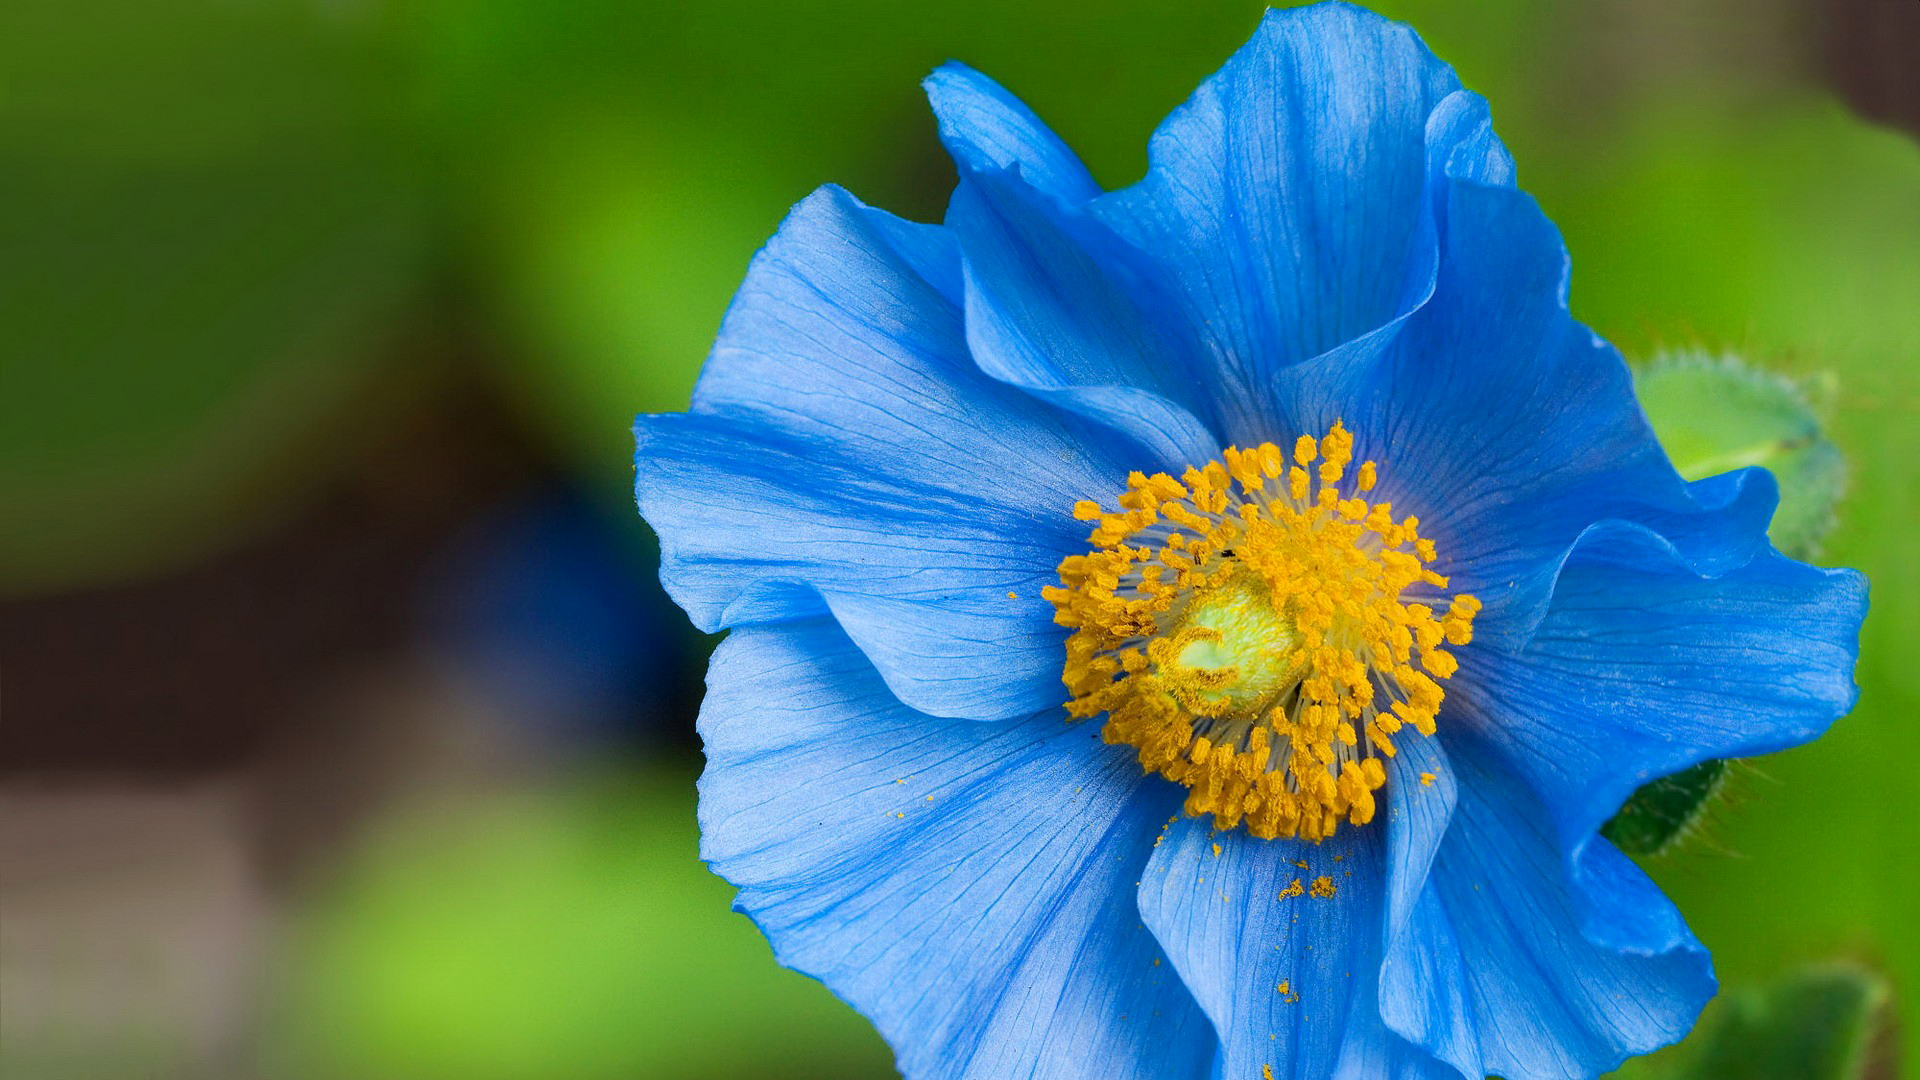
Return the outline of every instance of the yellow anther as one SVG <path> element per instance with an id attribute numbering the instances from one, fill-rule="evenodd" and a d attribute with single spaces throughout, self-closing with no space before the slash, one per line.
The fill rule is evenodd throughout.
<path id="1" fill-rule="evenodd" d="M 1113 514 L 1089 499 L 1075 504 L 1075 517 L 1095 523 L 1088 553 L 1066 557 L 1059 566 L 1061 585 L 1041 590 L 1070 635 L 1063 674 L 1073 718 L 1106 715 L 1102 739 L 1135 747 L 1142 767 L 1189 787 L 1186 813 L 1212 815 L 1216 829 L 1245 825 L 1254 836 L 1324 839 L 1342 825 L 1372 822 L 1396 735 L 1407 727 L 1431 736 L 1443 695 L 1437 681 L 1453 675 L 1458 659 L 1438 646 L 1468 644 L 1479 602 L 1469 595 L 1452 596 L 1442 616 L 1429 604 L 1401 600 L 1409 586 L 1445 587 L 1445 579 L 1425 567 L 1438 556 L 1413 516 L 1396 522 L 1390 506 L 1360 497 L 1378 482 L 1378 467 L 1369 460 L 1350 470 L 1354 437 L 1338 422 L 1324 437 L 1299 436 L 1289 459 L 1275 444 L 1226 451 L 1222 458 L 1173 476 L 1132 474 Z"/>

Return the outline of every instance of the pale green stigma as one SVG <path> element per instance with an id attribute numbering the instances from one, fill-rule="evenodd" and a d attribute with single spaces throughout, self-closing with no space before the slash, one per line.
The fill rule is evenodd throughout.
<path id="1" fill-rule="evenodd" d="M 1296 683 L 1307 658 L 1297 647 L 1298 636 L 1291 621 L 1273 607 L 1272 591 L 1255 576 L 1242 574 L 1195 599 L 1183 616 L 1176 637 L 1185 640 L 1173 662 L 1199 676 L 1206 689 L 1199 697 L 1209 706 L 1237 711 L 1270 704 L 1281 692 Z"/>

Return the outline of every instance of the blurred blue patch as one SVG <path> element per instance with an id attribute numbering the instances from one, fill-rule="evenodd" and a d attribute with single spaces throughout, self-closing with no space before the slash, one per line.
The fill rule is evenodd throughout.
<path id="1" fill-rule="evenodd" d="M 624 743 L 640 750 L 692 738 L 694 668 L 703 656 L 651 572 L 657 561 L 652 537 L 572 492 L 549 492 L 511 503 L 475 521 L 455 541 L 441 570 L 428 578 L 423 603 L 423 638 L 428 654 L 440 669 L 488 705 L 485 711 L 533 741 L 558 745 Z"/>

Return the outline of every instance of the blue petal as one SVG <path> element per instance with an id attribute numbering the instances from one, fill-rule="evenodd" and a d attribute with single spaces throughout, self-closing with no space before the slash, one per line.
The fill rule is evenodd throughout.
<path id="1" fill-rule="evenodd" d="M 1307 430 L 1322 429 L 1339 417 L 1355 432 L 1356 454 L 1380 461 L 1379 497 L 1418 517 L 1438 548 L 1454 590 L 1475 593 L 1487 606 L 1475 628 L 1480 647 L 1513 652 L 1537 623 L 1561 560 L 1583 531 L 1602 519 L 1624 519 L 1654 527 L 1686 549 L 1714 550 L 1730 564 L 1749 558 L 1761 547 L 1774 496 L 1770 480 L 1746 474 L 1688 487 L 1670 465 L 1633 397 L 1629 372 L 1615 351 L 1570 317 L 1566 305 L 1567 256 L 1558 234 L 1531 198 L 1513 189 L 1454 179 L 1447 190 L 1445 254 L 1433 298 L 1407 322 L 1391 349 L 1372 356 L 1330 356 L 1290 368 L 1278 380 L 1284 407 Z"/>
<path id="2" fill-rule="evenodd" d="M 1418 942 L 1405 941 L 1422 930 L 1414 910 L 1427 894 L 1430 869 L 1451 819 L 1455 796 L 1453 774 L 1437 741 L 1408 735 L 1388 767 L 1384 822 L 1345 829 L 1321 844 L 1290 840 L 1257 840 L 1240 831 L 1216 834 L 1196 819 L 1173 822 L 1147 869 L 1141 888 L 1141 913 L 1222 1035 L 1225 1076 L 1258 1076 L 1269 1066 L 1277 1077 L 1399 1078 L 1452 1077 L 1453 1071 L 1385 1026 L 1378 996 L 1383 954 L 1403 953 L 1402 966 L 1425 956 Z M 1333 896 L 1284 895 L 1296 880 L 1305 890 L 1322 875 L 1338 889 Z"/>
<path id="3" fill-rule="evenodd" d="M 1176 307 L 1140 269 L 1143 257 L 1084 210 L 1067 206 L 1033 189 L 1014 172 L 975 166 L 960 158 L 961 178 L 946 220 L 961 245 L 965 272 L 967 339 L 975 360 L 987 374 L 1127 434 L 1140 448 L 1134 466 L 1175 472 L 1218 455 L 1221 444 L 1193 409 L 1204 404 L 1196 346 L 1183 320 L 1166 318 Z"/>
<path id="4" fill-rule="evenodd" d="M 939 125 L 940 137 L 956 160 L 1005 169 L 1018 165 L 1023 178 L 1040 190 L 1066 203 L 1084 203 L 1100 193 L 1100 189 L 1077 156 L 1023 103 L 990 78 L 962 64 L 949 62 L 932 73 L 923 83 Z"/>
<path id="5" fill-rule="evenodd" d="M 1457 780 L 1441 741 L 1409 734 L 1397 740 L 1398 752 L 1387 762 L 1386 809 L 1387 849 L 1387 909 L 1374 1019 L 1433 1051 L 1433 1055 L 1478 1078 L 1470 1063 L 1478 1060 L 1475 1040 L 1461 988 L 1451 974 L 1434 971 L 1432 956 L 1452 953 L 1451 930 L 1444 920 L 1434 918 L 1435 895 L 1429 884 L 1439 848 L 1452 822 L 1459 795 Z"/>
<path id="6" fill-rule="evenodd" d="M 1457 797 L 1457 782 L 1440 741 L 1410 733 L 1397 740 L 1397 753 L 1386 761 L 1387 783 L 1385 787 L 1386 867 L 1387 878 L 1385 943 L 1391 953 L 1394 940 L 1408 927 L 1412 910 L 1428 878 L 1438 847 L 1450 824 Z"/>
<path id="7" fill-rule="evenodd" d="M 1515 166 L 1510 154 L 1492 130 L 1490 111 L 1485 99 L 1472 91 L 1460 90 L 1442 99 L 1428 120 L 1426 139 L 1428 149 L 1429 191 L 1444 230 L 1445 203 L 1453 180 L 1468 181 L 1484 185 L 1512 187 L 1515 183 Z"/>
<path id="8" fill-rule="evenodd" d="M 1060 631 L 1039 594 L 1064 554 L 1084 547 L 1084 527 L 1070 517 L 1073 502 L 1123 485 L 1129 443 L 983 375 L 968 357 L 960 313 L 940 281 L 958 290 L 958 256 L 942 229 L 912 226 L 861 206 L 843 192 L 827 189 L 801 204 L 756 261 L 731 309 L 687 415 L 643 417 L 637 422 L 636 490 L 643 514 L 662 536 L 662 582 L 703 630 L 803 617 L 831 609 L 876 659 L 902 699 L 931 713 L 988 718 L 1025 715 L 1059 698 Z"/>
<path id="9" fill-rule="evenodd" d="M 1497 753 L 1506 771 L 1530 785 L 1546 804 L 1573 873 L 1590 905 L 1609 891 L 1600 885 L 1611 850 L 1593 834 L 1639 785 L 1706 759 L 1764 754 L 1811 740 L 1852 707 L 1857 692 L 1852 677 L 1867 588 L 1858 573 L 1811 568 L 1769 551 L 1733 569 L 1702 567 L 1650 529 L 1617 523 L 1589 530 L 1561 567 L 1546 614 L 1520 655 L 1463 658 L 1461 716 Z M 1591 934 L 1626 934 L 1611 940 L 1623 947 L 1663 948 L 1676 938 L 1673 924 L 1661 921 L 1602 930 L 1590 914 Z"/>
<path id="10" fill-rule="evenodd" d="M 1328 1077 L 1427 1076 L 1417 1053 L 1383 1028 L 1373 1003 L 1372 981 L 1379 968 L 1384 853 L 1378 828 L 1344 829 L 1325 843 L 1255 839 L 1241 830 L 1215 834 L 1202 821 L 1184 817 L 1171 824 L 1149 863 L 1140 888 L 1141 914 L 1222 1037 L 1225 1077 L 1256 1077 L 1321 1080 Z M 1337 886 L 1334 896 L 1284 895 L 1296 881 L 1305 889 L 1323 875 Z"/>
<path id="11" fill-rule="evenodd" d="M 1275 372 L 1387 329 L 1424 301 L 1432 286 L 1436 255 L 1429 161 L 1448 161 L 1453 147 L 1428 147 L 1429 124 L 1439 105 L 1460 88 L 1457 79 L 1407 28 L 1345 4 L 1321 4 L 1267 13 L 1254 38 L 1167 120 L 1151 141 L 1149 174 L 1139 185 L 1096 199 L 1094 208 L 1140 248 L 1156 255 L 1178 291 L 1186 316 L 1206 337 L 1225 438 L 1245 444 L 1286 438 L 1297 432 L 1268 389 Z M 1477 132 L 1477 126 L 1444 122 L 1433 129 L 1439 138 Z"/>
<path id="12" fill-rule="evenodd" d="M 1222 1034 L 1226 1076 L 1257 1077 L 1270 1067 L 1276 1077 L 1322 1078 L 1331 1075 L 1340 1057 L 1354 1000 L 1355 974 L 1363 981 L 1378 958 L 1383 854 L 1378 829 L 1345 829 L 1321 844 L 1286 839 L 1258 840 L 1239 830 L 1215 834 L 1203 820 L 1184 817 L 1171 824 L 1149 862 L 1140 889 L 1140 911 L 1198 1002 Z M 1334 897 L 1282 896 L 1297 881 L 1304 889 L 1322 875 L 1339 886 Z"/>
<path id="13" fill-rule="evenodd" d="M 1627 951 L 1597 939 L 1624 936 L 1581 925 L 1579 888 L 1569 880 L 1543 805 L 1466 738 L 1448 741 L 1461 786 L 1455 816 L 1416 918 L 1420 944 L 1408 968 L 1384 973 L 1382 1009 L 1391 1025 L 1448 1060 L 1466 1074 L 1572 1080 L 1597 1076 L 1629 1057 L 1670 1043 L 1684 1035 L 1716 988 L 1706 953 L 1650 881 L 1608 845 L 1596 864 L 1598 874 L 1589 885 L 1609 891 L 1600 919 L 1670 921 L 1679 931 L 1659 947 Z M 1417 1008 L 1421 989 L 1454 1012 Z"/>
<path id="14" fill-rule="evenodd" d="M 1467 985 L 1460 975 L 1463 953 L 1451 921 L 1447 917 L 1437 888 L 1424 881 L 1405 927 L 1396 937 L 1384 959 L 1379 974 L 1378 1013 L 1386 1028 L 1406 1040 L 1429 1051 L 1433 1059 L 1451 1066 L 1454 1074 L 1477 1080 L 1483 1077 L 1481 1039 Z"/>
<path id="15" fill-rule="evenodd" d="M 1205 1077 L 1215 1053 L 1215 1037 L 1138 916 L 1134 893 L 1150 848 L 1178 798 L 1171 785 L 1146 784 L 1130 753 L 1103 745 L 1094 726 L 1064 723 L 1057 710 L 1003 725 L 941 720 L 901 707 L 862 656 L 829 621 L 736 629 L 715 655 L 700 724 L 709 765 L 700 783 L 703 858 L 741 891 L 736 902 L 769 936 L 781 962 L 817 977 L 876 1023 L 908 1077 L 1193 1078 Z"/>
<path id="16" fill-rule="evenodd" d="M 1458 1077 L 1459 1073 L 1447 1064 L 1465 1057 L 1448 1039 L 1470 1034 L 1460 1031 L 1463 999 L 1457 982 L 1428 979 L 1427 962 L 1434 933 L 1447 931 L 1426 914 L 1434 896 L 1429 881 L 1441 845 L 1451 824 L 1458 796 L 1458 784 L 1441 742 L 1409 733 L 1397 741 L 1397 753 L 1386 762 L 1383 925 L 1379 960 L 1367 967 L 1365 980 L 1357 989 L 1340 1075 L 1358 1077 Z M 1396 991 L 1395 983 L 1405 1026 L 1393 1024 L 1387 1007 Z M 1415 1035 L 1439 1035 L 1420 1041 Z"/>
<path id="17" fill-rule="evenodd" d="M 662 582 L 702 629 L 709 630 L 832 614 L 869 653 L 898 697 L 937 715 L 990 719 L 1026 715 L 1060 699 L 1059 676 L 1063 635 L 1038 589 L 1054 581 L 1058 558 L 1084 540 L 1070 516 L 975 499 L 932 483 L 874 473 L 874 463 L 834 445 L 769 436 L 699 415 L 647 417 L 637 429 L 640 510 L 662 535 Z M 1010 497 L 1038 484 L 1031 469 L 1005 473 Z"/>
<path id="18" fill-rule="evenodd" d="M 1391 1029 L 1383 1018 L 1379 1004 L 1380 983 L 1375 978 L 1362 983 L 1356 974 L 1355 998 L 1347 1029 L 1341 1058 L 1332 1075 L 1333 1080 L 1463 1080 L 1462 1071 Z M 1464 1080 L 1483 1080 L 1479 1074 L 1469 1074 Z"/>

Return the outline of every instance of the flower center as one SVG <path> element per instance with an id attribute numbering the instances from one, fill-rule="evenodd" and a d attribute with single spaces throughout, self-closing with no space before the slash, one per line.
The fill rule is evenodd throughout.
<path id="1" fill-rule="evenodd" d="M 1114 513 L 1089 500 L 1075 505 L 1075 517 L 1096 522 L 1088 554 L 1068 556 L 1059 567 L 1062 585 L 1044 590 L 1060 624 L 1072 628 L 1063 675 L 1072 717 L 1107 715 L 1103 739 L 1136 747 L 1143 768 L 1188 786 L 1187 814 L 1211 814 L 1220 830 L 1244 823 L 1254 836 L 1325 839 L 1345 820 L 1359 826 L 1373 819 L 1395 735 L 1407 726 L 1429 736 L 1456 658 L 1439 646 L 1467 644 L 1480 602 L 1470 594 L 1455 595 L 1438 615 L 1448 581 L 1428 567 L 1438 556 L 1412 516 L 1395 521 L 1389 503 L 1362 498 L 1377 484 L 1377 464 L 1366 461 L 1348 478 L 1353 438 L 1338 421 L 1324 438 L 1299 437 L 1291 461 L 1272 443 L 1226 450 L 1223 459 L 1174 477 L 1133 473 Z"/>

